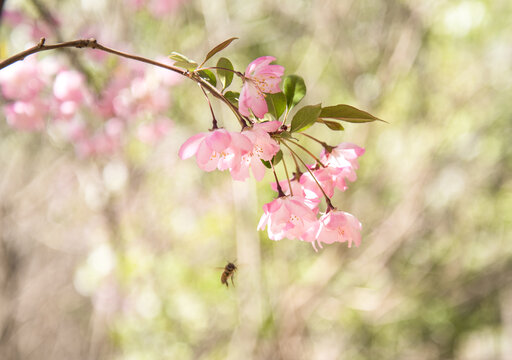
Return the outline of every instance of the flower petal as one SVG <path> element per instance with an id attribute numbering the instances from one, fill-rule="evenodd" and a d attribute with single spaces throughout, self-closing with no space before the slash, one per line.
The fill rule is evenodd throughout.
<path id="1" fill-rule="evenodd" d="M 231 137 L 228 131 L 224 129 L 217 129 L 210 133 L 206 138 L 206 142 L 210 148 L 218 152 L 222 152 L 224 150 L 230 145 L 231 141 Z"/>
<path id="2" fill-rule="evenodd" d="M 247 75 L 251 75 L 255 73 L 263 67 L 268 66 L 271 62 L 276 60 L 276 58 L 271 56 L 264 56 L 256 59 L 251 62 L 247 67 L 245 73 Z"/>
<path id="3" fill-rule="evenodd" d="M 255 157 L 253 157 L 251 161 L 251 167 L 252 173 L 254 177 L 257 181 L 261 181 L 264 178 L 266 170 L 265 166 L 263 164 L 259 158 Z"/>
<path id="4" fill-rule="evenodd" d="M 180 148 L 178 154 L 181 159 L 186 159 L 191 157 L 196 154 L 199 146 L 202 141 L 207 134 L 205 133 L 199 133 L 189 138 Z"/>

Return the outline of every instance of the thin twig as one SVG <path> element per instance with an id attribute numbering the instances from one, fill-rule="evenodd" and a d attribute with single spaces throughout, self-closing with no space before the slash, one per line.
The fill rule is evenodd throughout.
<path id="1" fill-rule="evenodd" d="M 283 191 L 278 179 L 276 172 L 271 159 L 269 162 L 271 166 L 276 182 L 276 184 L 278 192 L 278 197 L 282 197 L 286 196 Z"/>
<path id="2" fill-rule="evenodd" d="M 306 164 L 298 155 L 298 154 L 285 143 L 283 141 L 283 145 L 287 147 L 290 151 L 293 154 L 297 157 L 300 162 L 304 165 L 306 169 L 310 174 L 325 197 L 328 209 L 334 209 L 330 200 L 323 188 L 318 181 L 315 176 L 311 171 Z"/>
<path id="3" fill-rule="evenodd" d="M 324 142 L 310 135 L 303 132 L 298 133 L 309 138 L 315 141 L 321 145 L 329 152 L 330 152 L 336 147 L 331 146 Z"/>
<path id="4" fill-rule="evenodd" d="M 200 85 L 199 85 L 202 91 L 205 96 L 211 112 L 212 118 L 212 130 L 218 129 L 218 125 L 217 122 L 213 109 L 212 105 L 208 96 L 206 92 L 202 86 Z"/>
<path id="5" fill-rule="evenodd" d="M 300 148 L 308 154 L 319 164 L 323 167 L 325 168 L 326 166 L 321 162 L 322 161 L 307 149 L 298 143 L 292 140 L 282 138 L 283 142 L 282 140 L 283 144 L 286 141 L 291 143 Z"/>
<path id="6" fill-rule="evenodd" d="M 290 179 L 287 168 L 284 158 L 283 156 L 282 161 L 284 168 L 287 179 L 289 186 L 290 195 L 293 196 L 293 192 Z"/>
<path id="7" fill-rule="evenodd" d="M 299 176 L 301 175 L 300 167 L 298 163 L 294 153 L 290 151 L 290 153 L 292 157 L 296 167 L 296 171 L 298 177 Z"/>

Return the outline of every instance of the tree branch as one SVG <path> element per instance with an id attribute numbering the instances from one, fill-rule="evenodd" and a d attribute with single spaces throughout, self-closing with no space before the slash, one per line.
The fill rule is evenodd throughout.
<path id="1" fill-rule="evenodd" d="M 18 61 L 22 60 L 28 56 L 41 52 L 58 49 L 75 48 L 81 49 L 86 48 L 96 49 L 122 57 L 149 64 L 175 72 L 192 80 L 199 84 L 217 98 L 226 104 L 232 110 L 243 129 L 247 124 L 239 112 L 237 107 L 235 106 L 213 86 L 203 79 L 196 73 L 173 66 L 162 63 L 140 56 L 127 53 L 107 47 L 99 43 L 93 38 L 76 40 L 49 45 L 45 45 L 45 38 L 41 38 L 40 42 L 33 47 L 12 56 L 0 62 L 0 70 Z"/>

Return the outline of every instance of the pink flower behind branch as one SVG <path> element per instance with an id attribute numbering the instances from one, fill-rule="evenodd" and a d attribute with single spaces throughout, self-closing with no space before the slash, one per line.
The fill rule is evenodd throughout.
<path id="1" fill-rule="evenodd" d="M 269 65 L 276 58 L 270 56 L 266 56 L 255 59 L 247 67 L 245 73 L 245 80 L 239 98 L 239 110 L 242 115 L 249 116 L 251 110 L 258 118 L 262 118 L 268 111 L 264 93 L 275 93 L 280 92 L 279 84 L 281 81 L 281 77 L 284 73 L 284 67 L 279 65 Z"/>
<path id="2" fill-rule="evenodd" d="M 163 138 L 170 131 L 171 127 L 171 120 L 164 118 L 160 119 L 150 123 L 140 124 L 137 130 L 137 136 L 139 140 L 147 144 L 154 144 Z"/>
<path id="3" fill-rule="evenodd" d="M 29 131 L 33 131 L 42 130 L 45 125 L 45 118 L 48 109 L 42 102 L 35 100 L 30 102 L 22 101 L 17 101 L 4 107 L 4 110 L 7 123 L 12 127 L 20 130 Z"/>
<path id="4" fill-rule="evenodd" d="M 84 97 L 85 85 L 85 81 L 84 76 L 80 73 L 73 70 L 67 71 L 61 71 L 56 77 L 53 86 L 53 93 L 56 98 L 61 101 L 72 101 L 78 103 L 82 101 Z"/>
<path id="5" fill-rule="evenodd" d="M 35 58 L 27 58 L 26 60 L 16 62 L 0 72 L 0 84 L 3 95 L 8 99 L 26 101 L 30 100 L 37 96 L 40 91 L 44 86 L 38 64 Z"/>

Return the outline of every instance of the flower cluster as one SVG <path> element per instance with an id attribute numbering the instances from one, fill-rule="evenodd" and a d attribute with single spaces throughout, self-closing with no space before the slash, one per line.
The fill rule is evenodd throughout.
<path id="1" fill-rule="evenodd" d="M 306 90 L 300 78 L 294 75 L 285 79 L 284 92 L 280 88 L 284 67 L 270 64 L 276 58 L 265 56 L 255 60 L 248 65 L 244 74 L 237 73 L 242 77 L 243 86 L 239 95 L 238 108 L 240 116 L 245 122 L 240 133 L 218 128 L 215 116 L 211 131 L 197 134 L 188 139 L 179 149 L 179 155 L 183 160 L 195 156 L 198 166 L 205 171 L 228 170 L 234 180 L 245 181 L 251 173 L 257 181 L 262 180 L 268 168 L 273 170 L 276 181 L 270 185 L 278 194 L 277 198 L 263 207 L 264 212 L 258 225 L 259 230 L 266 230 L 271 240 L 297 239 L 311 243 L 316 251 L 316 243 L 322 248 L 322 243 L 345 242 L 350 246 L 359 246 L 361 239 L 361 224 L 353 215 L 336 209 L 331 202 L 335 189 L 346 191 L 348 182 L 356 181 L 357 159 L 364 153 L 364 149 L 354 144 L 347 143 L 331 146 L 306 134 L 302 134 L 322 144 L 323 150 L 317 157 L 302 146 L 291 134 L 300 133 L 315 122 L 328 123 L 322 117 L 342 120 L 341 112 L 346 111 L 339 107 L 307 106 L 297 112 L 289 127 L 286 123 L 286 117 L 291 109 L 300 101 Z M 297 168 L 290 179 L 278 181 L 274 166 L 282 162 L 288 176 L 282 149 L 288 151 L 295 162 Z M 309 153 L 316 161 L 307 165 L 293 149 L 295 145 Z M 320 212 L 320 204 L 324 197 L 326 202 L 326 212 Z M 283 122 L 279 119 L 284 111 L 286 106 L 286 113 Z M 289 97 L 290 82 L 294 92 Z M 329 128 L 335 127 L 330 119 Z M 351 107 L 356 112 L 368 114 Z M 302 161 L 302 171 L 297 161 Z"/>
<path id="2" fill-rule="evenodd" d="M 261 160 L 270 161 L 279 150 L 280 148 L 278 144 L 269 134 L 278 130 L 282 123 L 276 121 L 270 122 L 260 123 L 255 124 L 250 128 L 244 129 L 241 133 L 235 132 L 229 132 L 224 129 L 216 129 L 208 133 L 200 133 L 187 140 L 181 147 L 179 151 L 179 156 L 183 159 L 191 157 L 195 155 L 199 167 L 205 171 L 222 170 L 229 170 L 233 179 L 242 181 L 248 178 L 250 168 L 256 180 L 261 180 L 265 174 L 265 167 Z"/>
<path id="3" fill-rule="evenodd" d="M 237 38 L 230 38 L 210 50 L 201 64 L 175 52 L 170 55 L 172 66 L 167 59 L 155 61 L 109 49 L 93 40 L 79 40 L 79 47 L 87 47 L 92 43 L 94 48 L 159 66 L 148 71 L 138 66 L 120 66 L 112 71 L 108 83 L 99 90 L 84 73 L 69 68 L 54 60 L 37 62 L 34 58 L 15 63 L 6 71 L 0 73 L 0 90 L 7 103 L 4 110 L 8 124 L 17 129 L 29 131 L 48 129 L 70 141 L 81 156 L 113 153 L 120 147 L 130 124 L 138 124 L 137 134 L 140 140 L 153 143 L 166 134 L 170 123 L 167 118 L 151 116 L 169 109 L 170 104 L 169 87 L 177 83 L 177 75 L 191 79 L 199 85 L 209 105 L 212 118 L 211 130 L 191 136 L 179 149 L 179 156 L 183 159 L 195 157 L 199 167 L 205 171 L 228 170 L 234 180 L 244 181 L 252 175 L 258 182 L 263 179 L 267 169 L 271 169 L 276 181 L 271 186 L 278 194 L 277 198 L 264 206 L 258 229 L 266 230 L 271 240 L 297 239 L 311 243 L 314 249 L 324 243 L 345 242 L 350 246 L 359 246 L 361 239 L 361 224 L 353 215 L 336 209 L 331 201 L 336 189 L 346 191 L 348 183 L 357 179 L 358 159 L 364 153 L 364 149 L 354 144 L 344 143 L 332 146 L 304 132 L 313 125 L 320 124 L 334 131 L 344 131 L 341 122 L 362 123 L 380 120 L 369 113 L 344 104 L 324 107 L 320 104 L 294 109 L 306 94 L 306 85 L 301 77 L 293 75 L 284 76 L 284 67 L 272 63 L 276 58 L 269 56 L 260 57 L 249 63 L 244 73 L 235 70 L 229 58 L 220 57 L 215 67 L 204 67 L 206 62 Z M 222 101 L 233 113 L 241 126 L 241 132 L 229 131 L 219 126 L 210 99 L 210 94 Z M 302 136 L 320 144 L 323 149 L 317 156 L 301 143 Z M 240 78 L 242 85 L 240 92 L 227 91 L 235 76 Z M 290 178 L 284 153 L 295 163 L 295 170 Z M 34 51 L 72 45 L 65 43 L 45 48 L 44 38 Z M 276 166 L 282 164 L 286 179 L 279 181 Z M 305 162 L 300 152 L 312 158 L 314 162 Z M 105 57 L 95 56 L 97 62 L 105 61 Z M 325 211 L 321 211 L 323 198 L 325 202 Z M 20 53 L 18 61 L 26 56 Z M 142 123 L 141 119 L 153 119 Z M 11 16 L 13 22 L 18 18 Z"/>
<path id="4" fill-rule="evenodd" d="M 119 150 L 123 143 L 125 135 L 130 133 L 131 127 L 135 127 L 135 133 L 139 140 L 146 143 L 154 143 L 167 134 L 171 126 L 171 121 L 163 115 L 154 117 L 154 113 L 164 113 L 170 106 L 170 87 L 177 82 L 176 75 L 153 68 L 145 70 L 126 63 L 122 64 L 111 74 L 110 81 L 99 92 L 90 88 L 83 73 L 69 68 L 56 58 L 52 57 L 39 61 L 32 57 L 9 66 L 9 71 L 0 71 L 0 90 L 7 103 L 4 107 L 6 122 L 13 128 L 25 131 L 41 131 L 46 129 L 54 136 L 73 145 L 77 154 L 82 157 L 111 154 Z"/>

